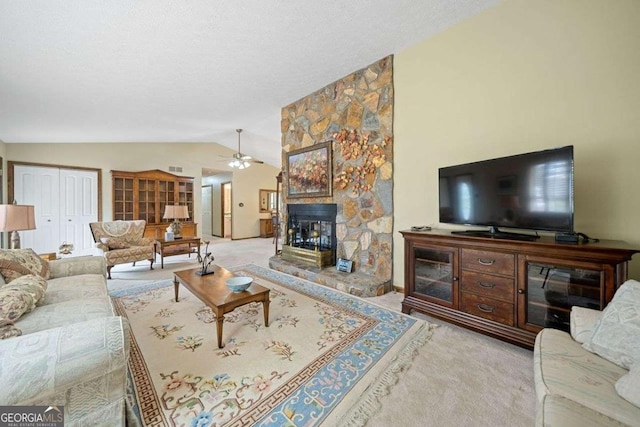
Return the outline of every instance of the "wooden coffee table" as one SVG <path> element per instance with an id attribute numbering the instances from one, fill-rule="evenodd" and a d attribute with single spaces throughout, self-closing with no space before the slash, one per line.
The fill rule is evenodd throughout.
<path id="1" fill-rule="evenodd" d="M 268 327 L 269 305 L 269 289 L 254 283 L 245 291 L 240 293 L 233 293 L 226 285 L 226 280 L 235 276 L 229 271 L 215 264 L 213 268 L 214 274 L 199 277 L 196 273 L 200 268 L 177 271 L 174 276 L 175 299 L 178 303 L 179 284 L 181 284 L 195 295 L 201 301 L 211 308 L 216 315 L 218 348 L 223 348 L 222 339 L 222 333 L 224 314 L 232 311 L 238 307 L 253 302 L 262 302 L 263 306 L 265 327 Z"/>

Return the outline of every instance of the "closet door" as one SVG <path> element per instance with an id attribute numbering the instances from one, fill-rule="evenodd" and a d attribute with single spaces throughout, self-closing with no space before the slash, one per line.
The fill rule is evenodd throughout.
<path id="1" fill-rule="evenodd" d="M 74 255 L 88 255 L 93 253 L 94 244 L 89 225 L 90 222 L 97 221 L 98 217 L 97 207 L 98 203 L 98 179 L 96 171 L 60 169 L 60 241 L 57 246 L 63 241 L 74 244 Z"/>
<path id="2" fill-rule="evenodd" d="M 57 168 L 16 165 L 14 169 L 14 198 L 17 204 L 35 205 L 35 216 L 36 230 L 20 231 L 21 243 L 21 248 L 32 248 L 38 253 L 56 252 L 61 242 L 60 238 L 59 179 L 60 170 Z"/>
<path id="3" fill-rule="evenodd" d="M 213 234 L 212 231 L 212 185 L 202 186 L 202 232 L 203 236 L 209 236 Z"/>
<path id="4" fill-rule="evenodd" d="M 92 254 L 94 245 L 88 223 L 98 219 L 98 171 L 92 171 L 23 165 L 14 165 L 14 198 L 18 204 L 35 205 L 36 230 L 20 231 L 22 248 L 32 248 L 38 253 L 57 252 L 61 242 L 73 243 L 74 247 L 73 256 Z"/>

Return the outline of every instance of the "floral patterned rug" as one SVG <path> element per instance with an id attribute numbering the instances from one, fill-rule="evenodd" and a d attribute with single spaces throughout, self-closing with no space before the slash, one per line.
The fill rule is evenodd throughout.
<path id="1" fill-rule="evenodd" d="M 117 311 L 131 322 L 132 335 L 129 365 L 132 385 L 128 398 L 132 425 L 155 426 L 263 426 L 363 425 L 375 411 L 379 400 L 397 380 L 418 350 L 431 336 L 432 326 L 425 322 L 378 306 L 356 297 L 288 275 L 253 265 L 231 269 L 237 275 L 252 276 L 255 282 L 270 289 L 269 326 L 265 328 L 261 303 L 253 303 L 240 307 L 225 315 L 223 331 L 224 349 L 217 348 L 215 318 L 211 310 L 181 286 L 179 303 L 175 303 L 172 279 L 112 293 Z"/>

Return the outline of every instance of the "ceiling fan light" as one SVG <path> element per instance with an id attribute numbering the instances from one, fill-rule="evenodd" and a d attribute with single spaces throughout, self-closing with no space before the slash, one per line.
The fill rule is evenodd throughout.
<path id="1" fill-rule="evenodd" d="M 228 163 L 228 166 L 232 168 L 237 168 L 241 170 L 250 167 L 251 165 L 247 160 L 251 160 L 251 156 L 243 155 L 240 150 L 240 134 L 242 131 L 242 129 L 235 129 L 238 133 L 238 152 L 233 155 L 233 160 Z"/>

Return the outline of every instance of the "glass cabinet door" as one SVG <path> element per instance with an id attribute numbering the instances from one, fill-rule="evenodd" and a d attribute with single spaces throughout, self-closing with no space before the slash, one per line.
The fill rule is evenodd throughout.
<path id="1" fill-rule="evenodd" d="M 565 266 L 532 261 L 526 263 L 526 283 L 525 326 L 544 327 L 551 327 L 569 332 L 571 306 L 579 306 L 599 310 L 603 309 L 603 296 L 602 291 L 605 281 L 605 272 L 599 265 L 571 266 Z"/>
<path id="2" fill-rule="evenodd" d="M 156 181 L 152 180 L 140 179 L 138 182 L 139 187 L 138 196 L 138 218 L 144 220 L 149 224 L 156 223 L 155 201 L 156 195 Z"/>
<path id="3" fill-rule="evenodd" d="M 435 248 L 414 246 L 413 251 L 413 271 L 414 282 L 412 292 L 413 296 L 420 297 L 439 304 L 450 307 L 457 307 L 457 302 L 458 283 L 454 273 L 456 270 L 455 265 L 457 258 L 457 250 L 454 248 Z"/>
<path id="4" fill-rule="evenodd" d="M 134 210 L 133 208 L 134 198 L 133 179 L 129 178 L 115 177 L 113 179 L 113 213 L 114 211 L 113 220 L 130 220 L 134 219 Z"/>

